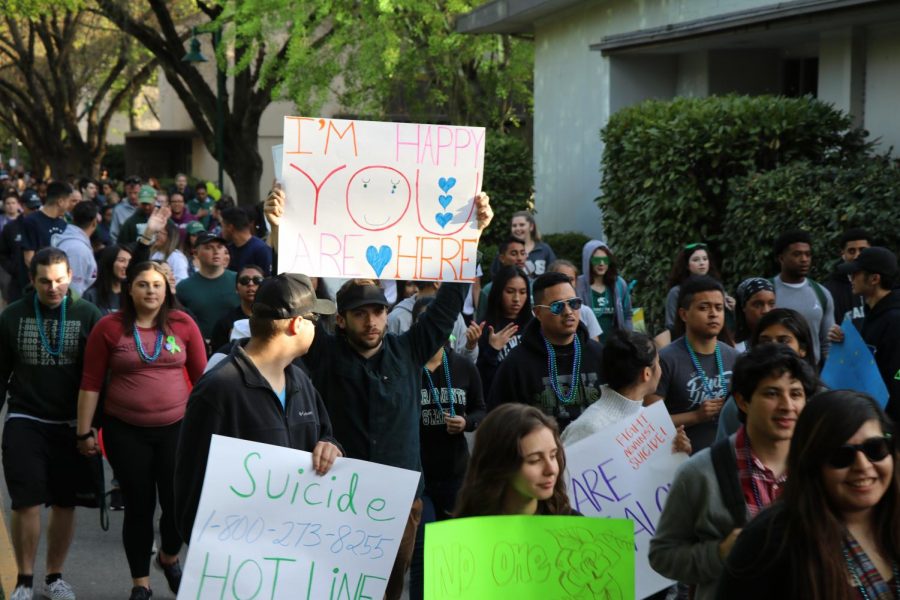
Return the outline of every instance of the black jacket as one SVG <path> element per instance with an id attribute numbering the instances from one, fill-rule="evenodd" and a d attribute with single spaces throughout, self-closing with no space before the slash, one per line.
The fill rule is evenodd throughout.
<path id="1" fill-rule="evenodd" d="M 190 395 L 181 429 L 174 477 L 176 521 L 184 540 L 189 540 L 199 501 L 206 469 L 210 442 L 213 434 L 312 452 L 319 440 L 336 444 L 329 418 L 321 398 L 308 377 L 293 364 L 286 369 L 285 404 L 284 410 L 277 396 L 240 345 L 236 345 L 231 354 L 202 377 Z"/>
<path id="2" fill-rule="evenodd" d="M 841 325 L 847 312 L 852 310 L 851 319 L 858 329 L 862 326 L 862 320 L 866 312 L 866 306 L 863 296 L 852 294 L 852 287 L 848 276 L 834 271 L 821 284 L 831 293 L 834 304 L 834 315 L 836 324 Z"/>
<path id="3" fill-rule="evenodd" d="M 314 341 L 304 360 L 310 370 L 316 388 L 322 395 L 338 439 L 342 440 L 348 457 L 421 472 L 419 433 L 421 376 L 423 366 L 448 339 L 463 305 L 469 284 L 443 283 L 434 301 L 413 327 L 401 335 L 385 334 L 381 349 L 367 360 L 352 348 L 343 334 L 328 335 L 319 327 Z M 421 478 L 416 498 L 421 495 L 423 487 Z"/>
<path id="4" fill-rule="evenodd" d="M 874 349 L 875 360 L 889 393 L 889 401 L 887 407 L 887 412 L 895 422 L 900 422 L 900 290 L 893 290 L 873 307 L 868 312 L 862 326 L 862 336 L 865 342 Z"/>
<path id="5" fill-rule="evenodd" d="M 487 403 L 489 411 L 504 402 L 520 402 L 537 407 L 547 415 L 556 417 L 561 431 L 580 415 L 583 410 L 599 398 L 601 393 L 600 387 L 604 381 L 601 364 L 602 346 L 597 342 L 588 338 L 586 327 L 580 324 L 576 334 L 581 343 L 582 351 L 579 386 L 572 403 L 564 406 L 551 387 L 547 353 L 544 343 L 539 319 L 533 319 L 526 328 L 521 343 L 513 349 L 499 367 L 495 375 Z M 563 393 L 568 393 L 571 380 L 574 348 L 573 344 L 565 348 L 556 347 L 558 374 Z"/>

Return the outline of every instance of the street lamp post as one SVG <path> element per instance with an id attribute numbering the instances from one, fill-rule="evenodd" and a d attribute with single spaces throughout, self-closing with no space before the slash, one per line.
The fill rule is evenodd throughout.
<path id="1" fill-rule="evenodd" d="M 224 111 L 223 98 L 225 94 L 225 73 L 219 66 L 216 59 L 216 76 L 217 80 L 215 129 L 216 139 L 216 155 L 218 166 L 218 187 L 220 191 L 224 190 L 223 172 L 224 158 Z M 194 27 L 190 43 L 190 51 L 182 58 L 182 62 L 191 63 L 197 63 L 208 62 L 200 50 L 200 43 L 196 36 L 198 31 Z M 211 32 L 214 53 L 221 42 L 221 30 L 217 29 Z"/>

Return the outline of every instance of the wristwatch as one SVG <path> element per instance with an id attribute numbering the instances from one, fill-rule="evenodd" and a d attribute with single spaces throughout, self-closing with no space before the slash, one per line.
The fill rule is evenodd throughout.
<path id="1" fill-rule="evenodd" d="M 77 441 L 84 441 L 95 436 L 94 432 L 95 431 L 91 430 L 86 433 L 81 435 L 77 435 L 75 436 Z"/>

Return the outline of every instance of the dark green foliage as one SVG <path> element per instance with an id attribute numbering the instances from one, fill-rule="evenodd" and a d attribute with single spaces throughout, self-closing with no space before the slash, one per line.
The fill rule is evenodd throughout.
<path id="1" fill-rule="evenodd" d="M 579 272 L 581 272 L 581 259 L 582 249 L 585 243 L 589 241 L 590 237 L 578 232 L 561 232 L 542 235 L 542 240 L 552 248 L 558 259 L 566 259 L 575 264 Z"/>
<path id="2" fill-rule="evenodd" d="M 821 281 L 833 268 L 838 259 L 840 234 L 845 230 L 856 227 L 866 228 L 875 238 L 875 242 L 897 251 L 900 247 L 900 171 L 897 164 L 884 157 L 874 156 L 853 164 L 836 165 L 813 165 L 808 162 L 799 162 L 770 171 L 733 180 L 725 224 L 728 235 L 720 239 L 719 246 L 727 258 L 725 271 L 733 275 L 725 277 L 732 290 L 740 276 L 759 275 L 772 276 L 778 271 L 772 251 L 773 241 L 782 230 L 800 228 L 811 231 L 813 240 L 813 268 L 812 277 Z"/>
<path id="3" fill-rule="evenodd" d="M 701 241 L 709 243 L 715 255 L 730 254 L 741 248 L 743 257 L 769 254 L 770 241 L 778 232 L 760 231 L 759 214 L 765 212 L 776 230 L 788 225 L 787 217 L 752 205 L 739 205 L 746 215 L 756 215 L 737 232 L 727 212 L 737 207 L 729 202 L 738 186 L 735 179 L 765 172 L 797 162 L 839 170 L 840 165 L 853 165 L 871 150 L 864 140 L 864 132 L 852 130 L 849 117 L 826 104 L 810 98 L 753 97 L 731 96 L 696 99 L 682 98 L 667 102 L 651 100 L 613 114 L 601 135 L 604 142 L 602 194 L 597 200 L 604 213 L 604 227 L 625 279 L 639 279 L 634 306 L 644 306 L 649 324 L 660 324 L 667 290 L 666 279 L 678 250 L 685 243 Z M 729 286 L 744 276 L 755 274 L 762 258 L 747 259 L 730 256 L 722 272 Z M 839 235 L 840 224 L 832 223 L 833 237 L 826 236 L 824 228 L 813 232 L 828 240 Z M 797 212 L 810 210 L 798 200 Z"/>
<path id="4" fill-rule="evenodd" d="M 125 163 L 125 148 L 124 144 L 109 144 L 107 148 L 103 161 L 103 168 L 108 170 L 110 178 L 116 180 L 123 180 L 126 176 L 131 175 L 125 173 L 126 164 Z"/>
<path id="5" fill-rule="evenodd" d="M 491 225 L 481 238 L 483 245 L 496 245 L 509 235 L 511 218 L 514 212 L 532 208 L 533 178 L 533 164 L 531 148 L 521 139 L 517 137 L 489 131 L 486 136 L 483 191 L 489 195 L 494 217 Z"/>

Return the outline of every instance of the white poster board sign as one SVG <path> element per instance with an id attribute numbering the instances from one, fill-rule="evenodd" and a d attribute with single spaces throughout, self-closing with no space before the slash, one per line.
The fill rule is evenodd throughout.
<path id="1" fill-rule="evenodd" d="M 279 270 L 325 277 L 455 281 L 470 281 L 475 277 L 477 244 L 479 237 L 473 199 L 482 188 L 485 130 L 477 127 L 360 121 L 302 117 L 284 117 L 281 172 L 275 175 L 283 183 L 287 201 L 279 235 Z"/>
<path id="2" fill-rule="evenodd" d="M 601 431 L 566 448 L 567 471 L 566 482 L 571 505 L 587 517 L 624 518 L 632 519 L 635 527 L 635 540 L 636 598 L 644 598 L 674 583 L 658 574 L 650 567 L 648 559 L 649 543 L 653 536 L 677 467 L 688 458 L 684 453 L 672 453 L 675 428 L 663 402 L 658 402 L 643 410 L 639 415 L 618 422 Z"/>
<path id="3" fill-rule="evenodd" d="M 312 469 L 312 454 L 302 451 L 213 435 L 207 469 L 178 599 L 260 598 L 290 600 L 322 600 L 332 598 L 382 598 L 418 485 L 419 473 L 353 459 L 338 459 L 327 474 L 319 477 Z"/>

